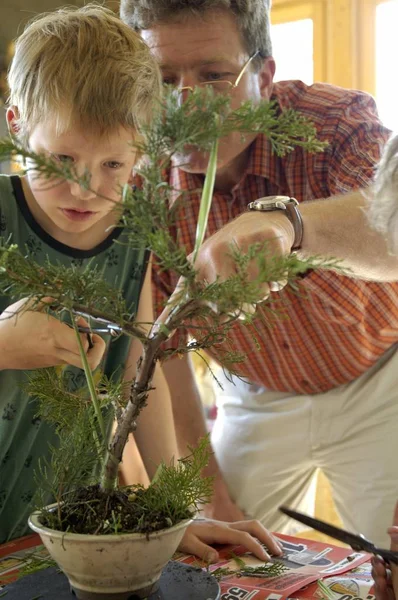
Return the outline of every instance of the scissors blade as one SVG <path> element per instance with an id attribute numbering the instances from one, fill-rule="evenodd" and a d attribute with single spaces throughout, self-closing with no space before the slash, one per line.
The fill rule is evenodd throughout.
<path id="1" fill-rule="evenodd" d="M 359 550 L 374 553 L 375 547 L 373 543 L 361 536 L 354 534 L 315 518 L 309 516 L 283 506 L 278 509 L 288 516 L 318 531 L 349 545 L 355 550 Z"/>
<path id="2" fill-rule="evenodd" d="M 107 325 L 109 326 L 95 327 L 97 326 L 90 327 L 78 326 L 78 328 L 79 332 L 83 333 L 98 334 L 110 334 L 114 336 L 118 335 L 122 330 L 119 326 L 111 324 Z"/>
<path id="3" fill-rule="evenodd" d="M 288 508 L 282 505 L 279 510 L 288 516 L 316 530 L 342 542 L 351 546 L 354 550 L 367 552 L 378 555 L 388 562 L 398 564 L 398 552 L 394 552 L 389 550 L 376 547 L 373 543 L 362 536 L 354 534 L 320 520 Z"/>
<path id="4" fill-rule="evenodd" d="M 98 323 L 102 323 L 103 325 L 99 327 L 95 328 L 96 327 L 90 328 L 90 331 L 95 332 L 95 331 L 99 332 L 103 332 L 105 333 L 111 330 L 116 332 L 122 332 L 122 327 L 121 327 L 115 323 L 113 323 L 106 319 L 98 317 L 95 317 L 95 321 Z M 91 313 L 76 310 L 75 313 L 82 316 L 90 321 L 92 319 L 92 315 L 89 314 Z M 83 326 L 81 329 L 83 330 Z"/>

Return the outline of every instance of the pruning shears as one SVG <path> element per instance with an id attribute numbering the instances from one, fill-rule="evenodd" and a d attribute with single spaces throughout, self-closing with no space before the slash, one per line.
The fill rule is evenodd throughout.
<path id="1" fill-rule="evenodd" d="M 382 557 L 388 563 L 393 563 L 398 565 L 398 552 L 393 551 L 377 547 L 374 543 L 367 539 L 362 535 L 352 533 L 320 520 L 296 511 L 284 506 L 278 507 L 282 513 L 318 531 L 342 542 L 350 546 L 353 550 L 367 552 Z"/>
<path id="2" fill-rule="evenodd" d="M 93 349 L 92 334 L 107 334 L 113 337 L 117 337 L 122 331 L 122 328 L 116 324 L 104 322 L 103 324 L 96 327 L 87 327 L 78 325 L 77 328 L 80 333 L 85 333 L 86 335 L 89 346 L 89 349 Z"/>

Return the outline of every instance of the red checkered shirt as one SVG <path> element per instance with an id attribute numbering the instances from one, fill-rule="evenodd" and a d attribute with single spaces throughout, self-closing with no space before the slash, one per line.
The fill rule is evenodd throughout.
<path id="1" fill-rule="evenodd" d="M 274 293 L 272 302 L 282 302 L 287 316 L 270 328 L 260 317 L 250 327 L 238 323 L 229 335 L 234 350 L 247 354 L 247 359 L 237 367 L 242 376 L 269 389 L 304 394 L 320 393 L 354 380 L 372 366 L 383 353 L 398 341 L 398 283 L 365 282 L 324 270 L 309 273 L 300 282 L 299 295 L 286 287 L 279 299 Z M 328 197 L 366 186 L 373 178 L 375 165 L 379 159 L 382 148 L 390 133 L 379 121 L 374 101 L 369 95 L 324 84 L 308 86 L 297 80 L 275 83 L 273 94 L 282 108 L 292 108 L 311 119 L 317 128 L 319 139 L 328 140 L 329 145 L 324 153 L 310 154 L 298 148 L 283 158 L 273 155 L 266 137 L 260 134 L 253 143 L 246 173 L 230 193 L 215 192 L 206 236 L 211 235 L 244 211 L 250 201 L 268 195 L 291 195 L 300 202 Z M 188 255 L 193 249 L 200 199 L 199 193 L 192 193 L 178 224 L 178 236 Z M 176 278 L 171 272 L 162 272 L 155 266 L 153 275 L 155 308 L 159 312 L 176 285 Z M 202 186 L 203 178 L 172 168 L 169 177 L 171 185 L 181 190 L 196 190 Z M 168 345 L 176 347 L 178 340 L 175 335 Z M 216 361 L 220 348 L 213 349 Z M 254 346 L 253 333 L 259 345 Z"/>

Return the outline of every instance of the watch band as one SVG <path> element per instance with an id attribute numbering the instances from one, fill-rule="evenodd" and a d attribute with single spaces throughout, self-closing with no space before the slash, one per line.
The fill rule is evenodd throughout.
<path id="1" fill-rule="evenodd" d="M 295 237 L 291 250 L 297 250 L 301 248 L 303 236 L 303 222 L 299 207 L 298 209 L 299 203 L 295 198 L 284 196 L 273 196 L 256 200 L 248 204 L 248 209 L 253 211 L 268 212 L 278 210 L 285 211 L 285 214 L 293 226 Z"/>
<path id="2" fill-rule="evenodd" d="M 290 198 L 291 202 L 285 204 L 286 211 L 286 215 L 292 223 L 294 229 L 295 237 L 292 247 L 292 250 L 297 250 L 301 248 L 302 241 L 303 237 L 303 220 L 300 211 L 298 207 L 299 205 L 298 201 L 294 198 Z"/>

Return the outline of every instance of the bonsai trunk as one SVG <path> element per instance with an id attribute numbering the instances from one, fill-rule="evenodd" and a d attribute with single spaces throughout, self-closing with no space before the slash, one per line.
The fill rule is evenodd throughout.
<path id="1" fill-rule="evenodd" d="M 197 307 L 198 302 L 185 300 L 184 304 L 180 309 L 177 305 L 167 318 L 163 329 L 161 328 L 152 335 L 154 327 L 143 345 L 143 352 L 137 366 L 137 376 L 132 386 L 128 403 L 119 421 L 109 447 L 101 480 L 101 488 L 104 492 L 109 493 L 116 489 L 119 465 L 122 459 L 124 449 L 129 435 L 136 428 L 136 420 L 146 403 L 157 361 L 161 350 L 161 346 L 168 338 L 166 331 L 174 331 Z"/>

